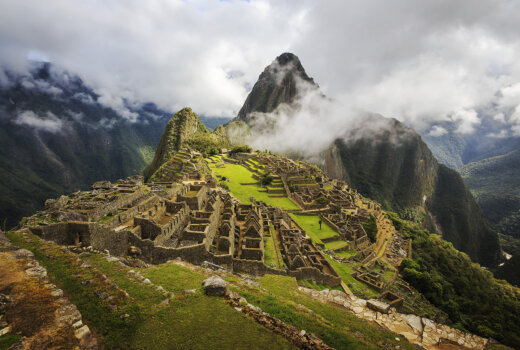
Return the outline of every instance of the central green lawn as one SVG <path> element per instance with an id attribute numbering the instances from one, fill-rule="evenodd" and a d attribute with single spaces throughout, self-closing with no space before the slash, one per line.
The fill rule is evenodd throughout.
<path id="1" fill-rule="evenodd" d="M 290 214 L 291 217 L 305 230 L 307 234 L 314 242 L 318 243 L 322 243 L 321 239 L 324 239 L 336 236 L 340 237 L 335 230 L 323 221 L 322 223 L 322 227 L 320 230 L 319 224 L 320 216 L 307 216 L 294 214 Z"/>
<path id="2" fill-rule="evenodd" d="M 293 209 L 300 209 L 293 201 L 286 197 L 278 198 L 273 198 L 269 197 L 267 192 L 260 192 L 266 190 L 258 185 L 241 185 L 241 183 L 254 183 L 259 181 L 252 177 L 252 173 L 247 169 L 240 165 L 230 164 L 226 164 L 224 168 L 220 168 L 210 165 L 211 169 L 218 175 L 228 178 L 230 181 L 225 182 L 232 194 L 244 204 L 251 204 L 250 197 L 253 197 L 257 200 L 265 202 L 266 204 L 288 210 Z"/>

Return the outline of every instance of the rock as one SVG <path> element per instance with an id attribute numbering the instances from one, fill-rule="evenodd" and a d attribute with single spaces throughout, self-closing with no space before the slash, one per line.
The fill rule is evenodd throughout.
<path id="1" fill-rule="evenodd" d="M 363 299 L 355 299 L 354 298 L 353 303 L 355 306 L 364 307 L 367 305 L 367 300 Z"/>
<path id="2" fill-rule="evenodd" d="M 88 326 L 86 325 L 83 326 L 75 331 L 75 337 L 80 340 L 90 335 L 90 330 Z"/>
<path id="3" fill-rule="evenodd" d="M 301 330 L 299 334 L 301 338 L 302 337 L 305 336 L 306 332 L 305 330 Z"/>
<path id="4" fill-rule="evenodd" d="M 26 249 L 19 249 L 10 254 L 14 257 L 19 258 L 30 258 L 34 257 L 34 254 L 30 251 Z"/>
<path id="5" fill-rule="evenodd" d="M 137 257 L 141 255 L 142 253 L 140 248 L 134 246 L 130 246 L 128 249 L 128 255 L 132 256 L 133 257 Z"/>
<path id="6" fill-rule="evenodd" d="M 355 313 L 359 314 L 357 313 L 360 313 L 364 311 L 364 308 L 359 306 L 355 307 L 352 309 Z"/>
<path id="7" fill-rule="evenodd" d="M 423 330 L 423 326 L 422 322 L 421 317 L 411 314 L 403 314 L 402 317 L 406 322 L 414 331 L 417 334 L 422 334 Z"/>
<path id="8" fill-rule="evenodd" d="M 8 327 L 6 327 L 0 330 L 0 337 L 1 337 L 9 333 L 10 329 L 9 325 Z"/>
<path id="9" fill-rule="evenodd" d="M 62 297 L 64 293 L 63 294 L 63 290 L 59 289 L 57 289 L 51 292 L 51 294 L 52 296 L 57 297 Z"/>
<path id="10" fill-rule="evenodd" d="M 77 329 L 82 327 L 83 325 L 83 324 L 82 320 L 80 320 L 76 322 L 72 325 L 74 329 Z"/>
<path id="11" fill-rule="evenodd" d="M 168 304 L 170 303 L 169 299 L 163 299 L 165 300 L 161 301 L 159 305 L 164 306 L 170 305 Z"/>
<path id="12" fill-rule="evenodd" d="M 109 262 L 115 262 L 120 260 L 116 257 L 112 256 L 108 256 L 107 258 L 106 256 L 106 260 Z"/>
<path id="13" fill-rule="evenodd" d="M 145 278 L 142 282 L 145 284 L 151 284 L 151 281 L 147 278 Z"/>
<path id="14" fill-rule="evenodd" d="M 188 294 L 196 294 L 196 290 L 194 289 L 187 289 L 189 290 L 185 290 L 181 291 L 181 294 L 185 295 Z"/>
<path id="15" fill-rule="evenodd" d="M 207 261 L 204 261 L 201 265 L 201 267 L 217 271 L 219 270 L 221 271 L 225 271 L 226 269 L 220 266 Z"/>
<path id="16" fill-rule="evenodd" d="M 41 266 L 35 266 L 24 271 L 30 276 L 35 276 L 33 277 L 43 278 L 47 276 L 47 272 L 46 269 Z"/>
<path id="17" fill-rule="evenodd" d="M 79 267 L 84 268 L 90 268 L 91 266 L 92 265 L 88 262 L 83 262 L 81 266 Z"/>
<path id="18" fill-rule="evenodd" d="M 390 309 L 390 305 L 388 304 L 375 299 L 369 299 L 366 304 L 368 308 L 381 313 L 388 313 L 389 309 Z M 420 323 L 420 318 L 419 321 Z"/>
<path id="19" fill-rule="evenodd" d="M 227 291 L 227 282 L 220 277 L 218 276 L 212 276 L 207 279 L 205 279 L 202 283 L 203 288 L 204 286 L 204 291 L 206 295 L 213 296 L 225 296 Z"/>

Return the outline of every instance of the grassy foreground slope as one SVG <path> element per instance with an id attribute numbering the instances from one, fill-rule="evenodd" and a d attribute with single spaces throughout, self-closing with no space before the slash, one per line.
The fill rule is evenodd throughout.
<path id="1" fill-rule="evenodd" d="M 148 268 L 134 269 L 96 253 L 84 253 L 79 256 L 51 243 L 43 241 L 35 236 L 9 233 L 8 238 L 18 246 L 31 250 L 39 261 L 47 270 L 52 281 L 64 290 L 83 315 L 83 319 L 99 338 L 103 349 L 206 349 L 210 348 L 229 349 L 290 349 L 294 347 L 284 338 L 271 332 L 252 319 L 227 304 L 226 299 L 204 296 L 200 282 L 214 272 L 182 262 L 172 262 Z M 395 334 L 361 320 L 345 309 L 319 302 L 300 292 L 295 278 L 267 275 L 258 280 L 259 284 L 248 282 L 233 274 L 224 274 L 230 289 L 245 298 L 249 302 L 288 324 L 315 334 L 329 345 L 339 349 L 371 349 L 388 348 L 415 349 L 403 339 L 397 340 Z M 167 300 L 157 286 L 162 286 L 164 291 L 175 294 Z M 152 282 L 146 283 L 136 277 L 138 273 Z"/>

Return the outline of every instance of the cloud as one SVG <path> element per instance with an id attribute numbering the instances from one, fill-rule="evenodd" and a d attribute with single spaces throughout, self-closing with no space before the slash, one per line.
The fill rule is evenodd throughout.
<path id="1" fill-rule="evenodd" d="M 28 76 L 22 79 L 20 84 L 25 88 L 31 90 L 36 90 L 39 92 L 55 96 L 59 96 L 63 93 L 62 89 L 56 86 L 54 86 L 47 82 L 43 80 L 39 79 L 34 79 Z"/>
<path id="2" fill-rule="evenodd" d="M 24 111 L 19 113 L 14 121 L 15 124 L 20 125 L 25 125 L 33 128 L 37 130 L 46 131 L 52 133 L 56 133 L 62 131 L 64 123 L 56 116 L 52 112 L 47 112 L 44 116 L 40 116 L 32 111 Z"/>
<path id="3" fill-rule="evenodd" d="M 428 133 L 429 136 L 438 137 L 447 134 L 447 130 L 440 126 L 436 125 L 432 127 Z"/>
<path id="4" fill-rule="evenodd" d="M 520 81 L 520 13 L 518 2 L 505 0 L 473 2 L 450 1 L 420 2 L 409 0 L 359 2 L 355 1 L 330 0 L 325 4 L 316 0 L 291 1 L 257 0 L 248 1 L 162 0 L 147 2 L 135 0 L 113 3 L 96 0 L 87 2 L 50 0 L 45 2 L 33 2 L 30 7 L 18 0 L 4 0 L 0 13 L 1 64 L 21 70 L 26 66 L 24 60 L 30 51 L 35 58 L 42 57 L 79 76 L 101 94 L 102 102 L 131 121 L 136 118 L 131 109 L 122 107 L 121 101 L 153 102 L 163 109 L 173 111 L 190 105 L 197 113 L 208 116 L 234 117 L 262 69 L 282 52 L 291 51 L 298 55 L 307 71 L 320 85 L 328 96 L 365 110 L 396 118 L 421 131 L 428 132 L 433 125 L 456 120 L 460 132 L 467 132 L 478 126 L 477 118 L 482 120 L 484 110 L 491 116 L 502 113 L 510 128 L 518 124 L 511 119 L 514 110 L 519 104 L 515 90 Z"/>

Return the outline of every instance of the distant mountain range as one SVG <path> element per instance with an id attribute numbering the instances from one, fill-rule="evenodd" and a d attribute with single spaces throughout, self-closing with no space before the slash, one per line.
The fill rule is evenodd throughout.
<path id="1" fill-rule="evenodd" d="M 496 265 L 500 259 L 500 248 L 496 232 L 490 229 L 478 205 L 457 172 L 437 162 L 432 153 L 417 133 L 396 120 L 387 118 L 364 111 L 359 117 L 369 121 L 347 131 L 344 136 L 332 141 L 331 146 L 323 152 L 319 161 L 329 176 L 343 179 L 366 196 L 382 203 L 385 209 L 396 211 L 403 217 L 420 222 L 431 231 L 440 233 L 447 240 L 453 243 L 456 248 L 469 254 L 474 260 L 486 265 Z M 243 122 L 255 128 L 253 119 L 254 112 L 271 112 L 282 104 L 297 104 L 301 94 L 298 90 L 298 80 L 304 80 L 316 89 L 320 89 L 306 73 L 297 56 L 286 52 L 280 56 L 261 74 L 238 115 L 230 125 L 234 123 Z M 363 125 L 374 125 L 385 125 L 375 133 L 363 133 Z M 348 133 L 362 136 L 352 138 Z"/>
<path id="2" fill-rule="evenodd" d="M 0 219 L 7 218 L 7 226 L 13 226 L 21 217 L 40 209 L 45 199 L 52 198 L 64 193 L 86 188 L 95 181 L 103 179 L 114 180 L 141 172 L 152 159 L 154 150 L 163 128 L 170 115 L 149 103 L 136 108 L 126 102 L 120 107 L 127 114 L 125 119 L 119 111 L 102 104 L 98 95 L 78 77 L 59 70 L 49 64 L 35 63 L 29 73 L 21 75 L 5 71 L 8 81 L 0 87 L 0 193 Z"/>
<path id="3" fill-rule="evenodd" d="M 498 232 L 515 237 L 520 238 L 520 137 L 510 135 L 500 130 L 501 125 L 491 118 L 484 116 L 481 124 L 470 134 L 456 134 L 454 125 L 446 123 L 442 126 L 448 132 L 442 136 L 423 135 L 423 139 L 428 144 L 436 158 L 442 163 L 460 172 L 473 195 L 482 209 L 485 217 Z"/>

